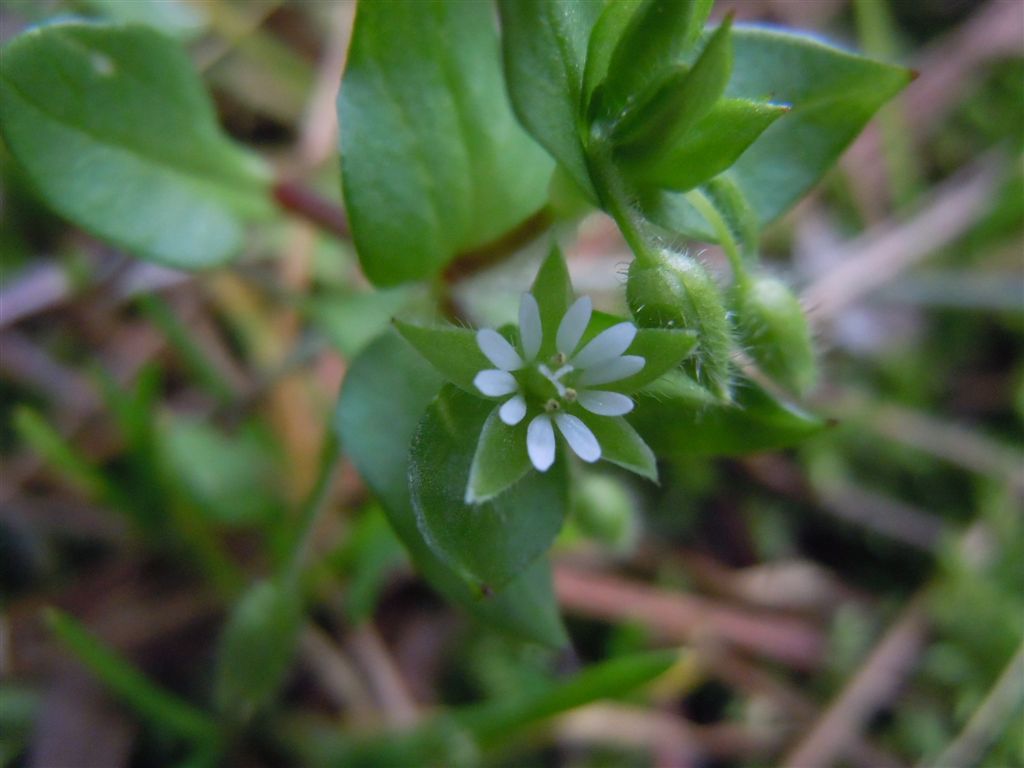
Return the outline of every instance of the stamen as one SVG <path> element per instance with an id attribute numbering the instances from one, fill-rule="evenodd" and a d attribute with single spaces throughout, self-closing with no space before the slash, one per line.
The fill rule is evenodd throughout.
<path id="1" fill-rule="evenodd" d="M 547 413 L 553 413 L 559 411 L 562 405 L 556 399 L 552 398 L 547 401 L 544 407 Z"/>
<path id="2" fill-rule="evenodd" d="M 572 403 L 576 401 L 577 397 L 577 393 L 575 389 L 571 388 L 566 388 L 562 396 L 567 402 Z"/>

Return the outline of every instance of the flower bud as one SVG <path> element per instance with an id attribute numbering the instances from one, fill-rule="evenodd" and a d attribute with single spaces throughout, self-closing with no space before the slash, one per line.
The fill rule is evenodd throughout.
<path id="1" fill-rule="evenodd" d="M 681 254 L 663 251 L 657 265 L 646 265 L 634 260 L 630 268 L 627 286 L 627 301 L 639 326 L 696 329 L 699 337 L 697 353 L 686 364 L 692 365 L 695 378 L 722 399 L 730 400 L 730 356 L 732 345 L 728 315 L 719 287 L 699 261 Z"/>
<path id="2" fill-rule="evenodd" d="M 816 382 L 817 368 L 807 319 L 796 297 L 785 284 L 774 278 L 762 275 L 752 276 L 736 285 L 732 293 L 732 301 L 736 315 L 739 337 L 749 353 L 765 373 L 798 393 L 806 393 Z"/>
<path id="3" fill-rule="evenodd" d="M 573 519 L 582 533 L 607 545 L 619 552 L 628 552 L 636 542 L 638 532 L 635 505 L 626 487 L 619 480 L 606 475 L 589 473 L 583 476 L 574 493 L 573 506 Z"/>

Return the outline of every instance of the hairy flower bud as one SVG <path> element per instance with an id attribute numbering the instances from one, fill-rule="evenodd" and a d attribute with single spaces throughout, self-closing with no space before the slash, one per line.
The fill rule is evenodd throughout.
<path id="1" fill-rule="evenodd" d="M 798 393 L 806 393 L 814 384 L 818 372 L 807 319 L 798 300 L 784 283 L 772 277 L 761 275 L 751 277 L 737 285 L 732 292 L 732 301 L 737 319 L 737 328 L 740 340 L 764 372 Z"/>
<path id="2" fill-rule="evenodd" d="M 693 329 L 699 333 L 698 350 L 687 365 L 691 365 L 696 378 L 723 399 L 730 399 L 730 355 L 732 344 L 728 315 L 718 285 L 699 261 L 681 254 L 663 250 L 656 265 L 645 265 L 635 260 L 630 268 L 626 292 L 630 309 L 640 326 Z"/>

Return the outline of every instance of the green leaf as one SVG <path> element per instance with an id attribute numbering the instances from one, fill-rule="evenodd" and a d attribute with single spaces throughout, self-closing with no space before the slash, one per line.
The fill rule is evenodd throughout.
<path id="1" fill-rule="evenodd" d="M 426 543 L 419 530 L 411 502 L 408 483 L 409 445 L 422 415 L 441 387 L 444 379 L 392 330 L 367 347 L 353 362 L 347 374 L 334 422 L 344 448 L 365 481 L 379 498 L 390 523 L 424 577 L 447 598 L 459 604 L 484 623 L 530 641 L 559 648 L 566 640 L 552 589 L 550 566 L 542 559 L 492 597 L 484 599 L 438 557 Z"/>
<path id="2" fill-rule="evenodd" d="M 517 123 L 508 105 L 500 65 L 500 54 L 492 8 L 488 3 L 451 0 L 393 0 L 359 4 L 347 66 L 338 100 L 344 192 L 354 240 L 366 275 L 379 286 L 430 277 L 457 254 L 496 239 L 544 205 L 553 164 Z"/>
<path id="3" fill-rule="evenodd" d="M 244 240 L 242 218 L 267 215 L 271 210 L 266 169 L 220 133 L 214 108 L 186 54 L 175 42 L 150 28 L 139 26 L 107 26 L 75 22 L 30 29 L 4 47 L 0 89 L 0 129 L 12 153 L 47 203 L 74 223 L 149 260 L 184 269 L 208 267 L 226 261 L 240 249 Z"/>
<path id="4" fill-rule="evenodd" d="M 484 592 L 502 587 L 522 572 L 548 549 L 561 527 L 568 504 L 568 480 L 564 458 L 545 473 L 530 473 L 499 496 L 479 505 L 467 505 L 464 501 L 472 463 L 484 422 L 495 407 L 493 403 L 468 395 L 449 385 L 444 388 L 427 410 L 416 431 L 411 447 L 409 477 L 411 497 L 421 531 L 432 549 L 465 578 Z M 525 439 L 520 448 L 526 454 Z"/>
<path id="5" fill-rule="evenodd" d="M 582 85 L 590 33 L 602 10 L 602 3 L 589 0 L 499 0 L 505 71 L 510 98 L 519 120 L 533 136 L 566 170 L 583 192 L 593 199 L 598 199 L 590 178 L 581 137 Z"/>
<path id="6" fill-rule="evenodd" d="M 506 425 L 499 417 L 498 409 L 494 407 L 484 423 L 472 462 L 465 497 L 466 504 L 477 504 L 488 500 L 504 491 L 524 476 L 532 467 L 525 449 L 528 420 L 524 419 L 514 426 Z"/>
<path id="7" fill-rule="evenodd" d="M 154 684 L 134 666 L 105 645 L 68 614 L 51 608 L 46 614 L 47 623 L 54 633 L 94 675 L 116 695 L 156 727 L 193 742 L 210 745 L 220 741 L 220 730 L 211 716 Z"/>
<path id="8" fill-rule="evenodd" d="M 662 154 L 648 154 L 642 161 L 634 163 L 624 162 L 628 172 L 641 182 L 679 191 L 685 191 L 706 182 L 734 164 L 747 148 L 777 119 L 789 111 L 787 106 L 739 99 L 722 99 L 714 105 L 710 111 L 672 145 L 665 148 Z"/>
<path id="9" fill-rule="evenodd" d="M 328 732 L 305 738 L 299 748 L 304 749 L 312 764 L 366 768 L 382 766 L 425 765 L 475 765 L 480 762 L 478 750 L 495 750 L 514 742 L 524 743 L 530 731 L 553 717 L 597 701 L 624 697 L 668 671 L 681 657 L 674 651 L 656 651 L 616 658 L 588 667 L 568 680 L 549 685 L 538 691 L 526 689 L 509 696 L 433 716 L 425 722 L 407 731 L 354 737 L 335 728 Z"/>
<path id="10" fill-rule="evenodd" d="M 290 580 L 267 580 L 256 583 L 245 592 L 232 611 L 219 642 L 217 665 L 215 676 L 214 695 L 218 708 L 236 722 L 248 720 L 277 692 L 293 659 L 303 616 L 303 600 L 296 584 Z"/>
<path id="11" fill-rule="evenodd" d="M 394 324 L 399 333 L 447 380 L 455 384 L 467 392 L 479 397 L 484 397 L 473 384 L 474 378 L 479 371 L 495 367 L 480 350 L 476 338 L 476 332 L 471 329 L 453 326 L 428 327 L 415 325 L 396 320 Z"/>
<path id="12" fill-rule="evenodd" d="M 587 424 L 597 438 L 602 450 L 601 458 L 651 480 L 657 483 L 658 473 L 654 453 L 632 426 L 622 417 L 594 417 L 587 420 Z"/>
<path id="13" fill-rule="evenodd" d="M 874 61 L 823 43 L 819 39 L 795 33 L 756 27 L 738 27 L 733 30 L 734 65 L 725 97 L 789 104 L 792 110 L 773 123 L 746 151 L 725 175 L 738 186 L 756 213 L 761 226 L 780 216 L 817 182 L 878 109 L 902 89 L 912 77 L 909 70 Z M 679 193 L 659 192 L 648 194 L 642 202 L 650 218 L 671 229 L 708 241 L 715 240 L 707 225 Z"/>
<path id="14" fill-rule="evenodd" d="M 620 697 L 653 680 L 669 670 L 680 658 L 676 651 L 657 651 L 611 659 L 584 670 L 570 680 L 553 686 L 547 690 L 484 703 L 455 714 L 456 721 L 469 731 L 483 748 L 496 746 L 521 736 L 523 730 L 556 715 L 603 699 Z"/>
<path id="15" fill-rule="evenodd" d="M 729 80 L 732 62 L 731 16 L 712 33 L 698 59 L 689 71 L 681 67 L 666 71 L 672 73 L 648 90 L 649 96 L 640 96 L 637 106 L 629 111 L 614 128 L 611 137 L 619 153 L 636 158 L 662 153 L 665 148 L 677 144 L 689 129 L 702 117 L 707 114 L 722 95 Z"/>
<path id="16" fill-rule="evenodd" d="M 703 406 L 694 392 L 680 392 L 677 397 L 667 396 L 664 390 L 655 397 L 638 396 L 635 409 L 627 418 L 659 456 L 733 456 L 775 450 L 795 444 L 823 429 L 825 422 L 791 404 L 778 400 L 752 381 L 745 380 L 736 384 L 734 405 Z"/>
<path id="17" fill-rule="evenodd" d="M 112 485 L 103 473 L 72 445 L 62 437 L 50 423 L 45 420 L 43 416 L 29 406 L 23 404 L 17 406 L 13 415 L 13 425 L 22 441 L 41 458 L 55 469 L 63 479 L 71 483 L 80 491 L 92 499 L 99 501 L 109 501 L 113 491 Z"/>
<path id="18" fill-rule="evenodd" d="M 172 474 L 188 497 L 214 521 L 232 525 L 249 525 L 268 521 L 280 507 L 282 500 L 273 455 L 259 433 L 250 429 L 243 429 L 226 436 L 208 423 L 176 416 L 165 423 L 160 436 L 164 453 Z"/>
<path id="19" fill-rule="evenodd" d="M 604 84 L 606 114 L 615 115 L 627 104 L 631 97 L 644 91 L 665 69 L 678 62 L 697 40 L 710 12 L 714 0 L 645 0 L 639 10 L 631 15 L 606 68 L 607 78 Z M 613 15 L 610 9 L 619 4 L 613 2 L 602 16 L 601 21 L 608 25 L 604 17 Z M 616 16 L 616 23 L 621 24 L 617 17 L 623 15 L 620 11 Z M 592 64 L 588 58 L 588 75 Z"/>

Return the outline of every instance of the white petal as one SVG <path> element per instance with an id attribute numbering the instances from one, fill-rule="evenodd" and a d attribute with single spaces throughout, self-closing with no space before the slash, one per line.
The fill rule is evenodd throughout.
<path id="1" fill-rule="evenodd" d="M 605 416 L 620 416 L 630 412 L 634 406 L 633 401 L 625 395 L 614 392 L 591 390 L 582 390 L 577 393 L 578 401 L 583 408 L 595 414 Z"/>
<path id="2" fill-rule="evenodd" d="M 544 472 L 553 464 L 555 456 L 555 439 L 550 417 L 546 414 L 540 414 L 531 421 L 527 430 L 527 451 L 532 464 L 537 470 Z"/>
<path id="3" fill-rule="evenodd" d="M 501 421 L 508 425 L 513 426 L 519 423 L 524 417 L 526 413 L 526 403 L 524 398 L 521 394 L 517 394 L 505 402 L 499 409 L 499 417 Z"/>
<path id="4" fill-rule="evenodd" d="M 582 337 L 590 320 L 592 312 L 592 303 L 589 297 L 585 296 L 578 299 L 567 310 L 560 323 L 556 338 L 556 345 L 558 350 L 568 356 L 574 352 Z"/>
<path id="5" fill-rule="evenodd" d="M 542 342 L 542 328 L 538 305 L 532 294 L 524 293 L 521 298 L 519 310 L 519 321 L 520 335 L 524 356 L 527 361 L 533 360 L 538 353 Z"/>
<path id="6" fill-rule="evenodd" d="M 580 386 L 586 386 L 604 384 L 621 380 L 633 375 L 642 369 L 645 364 L 644 358 L 636 355 L 625 355 L 593 366 L 582 372 L 576 383 Z"/>
<path id="7" fill-rule="evenodd" d="M 518 384 L 515 378 L 507 371 L 490 369 L 477 372 L 473 383 L 480 392 L 488 396 L 500 396 L 514 393 L 518 388 Z"/>
<path id="8" fill-rule="evenodd" d="M 597 461 L 601 455 L 601 448 L 592 431 L 578 417 L 564 413 L 560 413 L 555 416 L 556 424 L 574 452 L 584 461 L 590 463 Z"/>
<path id="9" fill-rule="evenodd" d="M 627 349 L 632 342 L 637 332 L 636 326 L 629 322 L 623 322 L 609 328 L 602 332 L 585 346 L 570 362 L 578 369 L 584 369 L 619 356 Z"/>
<path id="10" fill-rule="evenodd" d="M 485 356 L 498 368 L 504 371 L 514 371 L 522 367 L 523 361 L 513 347 L 503 336 L 493 329 L 480 329 L 476 335 L 477 344 Z"/>

